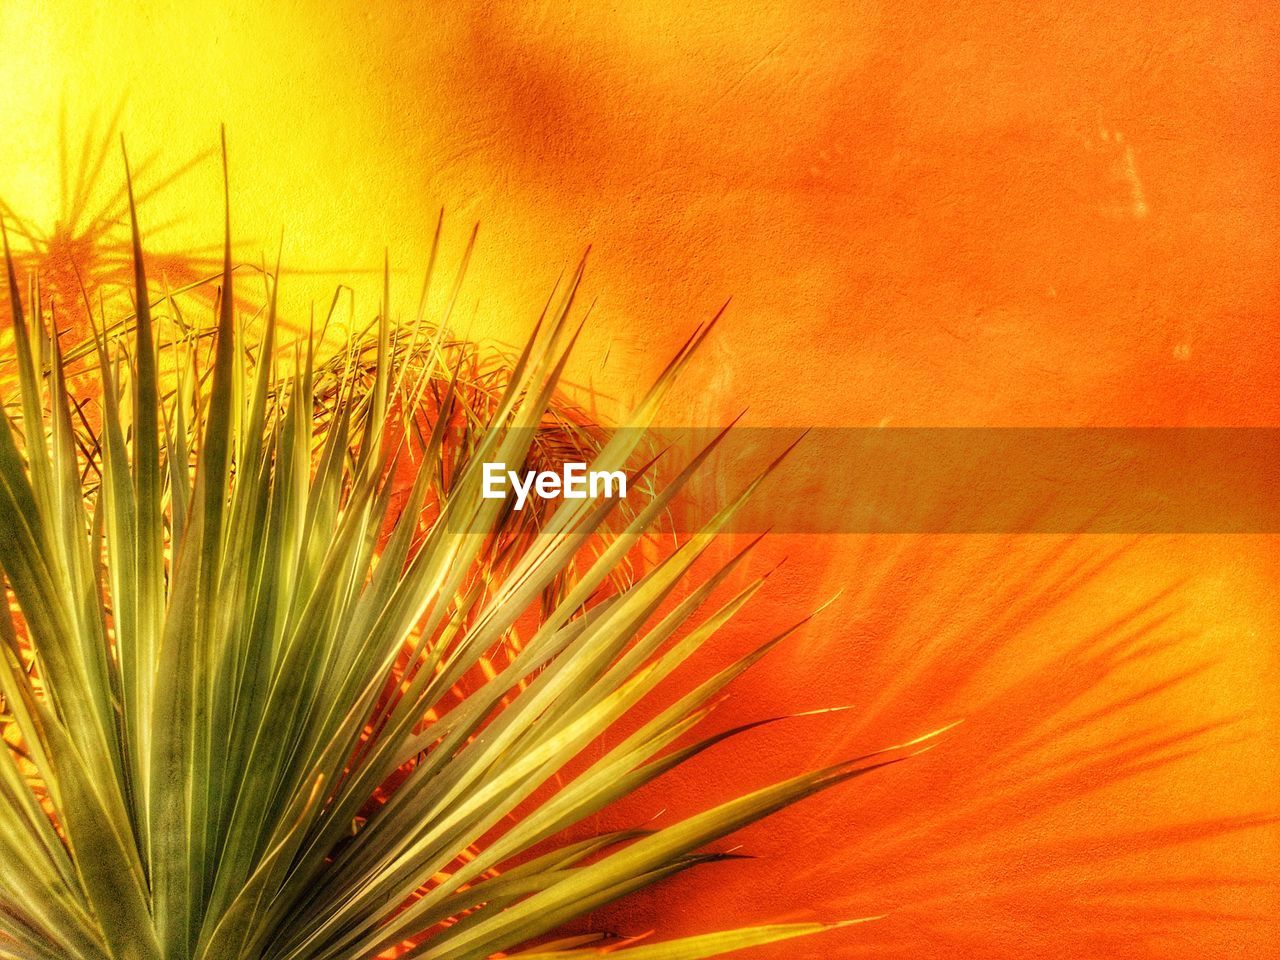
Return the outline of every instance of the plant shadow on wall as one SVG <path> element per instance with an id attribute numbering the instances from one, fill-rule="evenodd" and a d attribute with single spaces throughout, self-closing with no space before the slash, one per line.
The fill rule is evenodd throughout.
<path id="1" fill-rule="evenodd" d="M 625 563 L 704 456 L 695 457 L 671 484 L 624 512 L 616 499 L 572 500 L 525 520 L 479 493 L 482 462 L 526 463 L 537 436 L 591 447 L 593 468 L 646 474 L 633 430 L 605 439 L 563 427 L 548 411 L 574 339 L 568 321 L 582 267 L 541 321 L 495 393 L 463 378 L 467 352 L 425 321 L 395 328 L 384 297 L 367 377 L 357 341 L 335 366 L 318 363 L 311 338 L 288 349 L 278 342 L 275 274 L 265 272 L 266 304 L 246 320 L 233 297 L 229 203 L 213 335 L 164 340 L 177 309 L 171 295 L 153 303 L 129 185 L 135 317 L 128 337 L 111 338 L 87 291 L 93 396 L 73 396 L 58 322 L 39 295 L 24 304 L 5 238 L 18 399 L 0 415 L 0 536 L 8 615 L 0 617 L 7 750 L 0 751 L 0 956 L 145 960 L 399 956 L 479 960 L 505 950 L 544 960 L 595 951 L 608 937 L 555 935 L 565 922 L 629 893 L 727 855 L 706 850 L 715 841 L 798 800 L 920 752 L 934 735 L 765 786 L 668 826 L 565 839 L 570 828 L 712 746 L 760 723 L 708 734 L 696 733 L 729 684 L 793 632 L 789 628 L 693 688 L 593 760 L 573 763 L 747 605 L 767 576 L 721 596 L 751 547 L 691 583 L 688 575 L 759 483 L 754 480 L 703 529 L 632 578 Z M 755 926 L 659 944 L 623 944 L 623 956 L 696 958 L 822 932 L 841 922 Z M 632 415 L 645 428 L 710 325 L 695 332 Z"/>
<path id="2" fill-rule="evenodd" d="M 1181 763 L 1229 756 L 1234 745 L 1259 735 L 1258 720 L 1216 702 L 1213 655 L 1203 652 L 1185 584 L 1166 574 L 1153 585 L 1144 577 L 1145 597 L 1093 608 L 1082 621 L 1072 605 L 1094 605 L 1146 545 L 1138 538 L 1118 546 L 1106 538 L 1062 537 L 1020 549 L 1003 536 L 985 544 L 946 542 L 912 545 L 898 561 L 934 571 L 957 566 L 991 585 L 982 601 L 944 578 L 914 582 L 903 567 L 887 572 L 884 582 L 911 585 L 881 590 L 880 602 L 905 604 L 876 639 L 886 650 L 911 651 L 910 660 L 884 663 L 873 674 L 882 685 L 834 748 L 900 720 L 904 706 L 942 689 L 966 705 L 967 731 L 983 733 L 949 742 L 944 771 L 908 771 L 897 786 L 922 799 L 906 810 L 874 795 L 853 801 L 862 843 L 849 868 L 872 879 L 858 893 L 832 899 L 840 906 L 889 901 L 903 921 L 871 935 L 915 957 L 1063 955 L 1178 957 L 1185 942 L 1248 943 L 1266 927 L 1274 878 L 1231 852 L 1258 841 L 1276 822 L 1261 796 L 1246 804 L 1203 802 L 1205 782 Z M 1036 930 L 1071 930 L 1071 946 L 1033 946 Z M 1193 793 L 1171 807 L 1159 794 L 1165 790 Z M 911 611 L 933 610 L 934 621 Z"/>
<path id="3" fill-rule="evenodd" d="M 1188 583 L 1168 570 L 1156 580 L 1142 564 L 1142 550 L 1170 551 L 1169 538 L 935 534 L 850 537 L 853 548 L 838 554 L 842 567 L 860 572 L 837 608 L 838 634 L 817 633 L 791 653 L 787 702 L 805 705 L 805 688 L 837 691 L 860 708 L 809 744 L 799 739 L 741 766 L 749 777 L 784 762 L 814 763 L 945 704 L 964 704 L 965 723 L 929 763 L 904 765 L 890 783 L 871 781 L 851 794 L 816 799 L 774 829 L 752 831 L 743 842 L 761 858 L 744 864 L 715 896 L 685 879 L 664 895 L 645 895 L 601 912 L 596 921 L 640 930 L 675 911 L 690 920 L 767 883 L 778 915 L 807 902 L 855 916 L 873 904 L 886 920 L 831 939 L 830 955 L 913 957 L 1181 957 L 1190 943 L 1214 945 L 1201 955 L 1266 955 L 1276 882 L 1263 852 L 1277 822 L 1269 796 L 1232 797 L 1220 771 L 1233 769 L 1232 748 L 1265 739 L 1266 719 L 1221 702 L 1222 681 Z M 686 777 L 714 777 L 724 770 L 710 759 Z M 789 547 L 829 548 L 814 536 Z M 846 669 L 828 656 L 836 642 Z M 792 861 L 798 843 L 812 853 Z M 1137 571 L 1142 592 L 1127 589 Z"/>
<path id="4" fill-rule="evenodd" d="M 119 120 L 125 105 L 123 100 L 105 121 L 91 120 L 77 149 L 68 139 L 64 106 L 59 147 L 59 194 L 56 221 L 48 228 L 25 216 L 23 211 L 0 199 L 0 208 L 14 246 L 15 269 L 19 276 L 38 278 L 46 298 L 69 307 L 78 304 L 82 282 L 97 295 L 112 297 L 131 288 L 133 277 L 132 246 L 128 233 L 129 205 L 126 186 L 110 164 L 118 148 Z M 151 270 L 163 278 L 163 288 L 177 295 L 188 293 L 205 299 L 214 292 L 221 265 L 217 243 L 202 249 L 182 249 L 148 257 Z M 212 149 L 166 171 L 159 171 L 159 153 L 148 154 L 133 170 L 139 204 L 180 186 L 184 178 L 215 155 Z M 80 312 L 70 312 L 72 330 L 85 341 L 89 332 Z M 134 318 L 131 310 L 121 309 L 113 319 L 116 327 L 126 327 Z M 148 232 L 151 238 L 162 235 L 170 224 L 154 224 Z"/>

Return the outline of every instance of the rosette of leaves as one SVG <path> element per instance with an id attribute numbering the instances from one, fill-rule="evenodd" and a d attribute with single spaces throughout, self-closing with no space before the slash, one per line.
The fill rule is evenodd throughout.
<path id="1" fill-rule="evenodd" d="M 0 559 L 7 605 L 0 619 L 0 683 L 8 729 L 0 758 L 0 956 L 22 960 L 330 960 L 399 955 L 427 960 L 480 960 L 497 954 L 542 960 L 592 955 L 609 941 L 556 933 L 576 916 L 720 856 L 707 845 L 802 798 L 899 758 L 883 752 L 776 783 L 662 828 L 590 836 L 583 831 L 595 813 L 739 730 L 698 733 L 723 690 L 778 642 L 778 637 L 694 687 L 589 756 L 583 753 L 746 605 L 764 578 L 718 597 L 745 551 L 689 584 L 690 571 L 756 484 L 634 579 L 616 573 L 706 453 L 624 515 L 615 501 L 566 500 L 541 518 L 536 534 L 501 538 L 506 504 L 479 496 L 481 462 L 525 463 L 574 340 L 568 321 L 575 285 L 542 320 L 458 449 L 454 423 L 462 385 L 437 332 L 424 338 L 426 363 L 410 364 L 403 346 L 423 331 L 393 330 L 384 307 L 368 366 L 350 350 L 317 417 L 318 366 L 309 343 L 281 363 L 272 277 L 258 341 L 247 344 L 234 305 L 229 213 L 211 364 L 164 384 L 131 187 L 136 318 L 128 345 L 98 337 L 94 405 L 71 396 L 59 337 L 38 301 L 24 306 L 5 244 L 20 399 L 0 415 Z M 631 960 L 702 958 L 829 929 L 827 923 L 760 926 L 669 941 L 611 944 Z M 633 412 L 632 426 L 647 426 L 705 329 L 694 334 Z M 592 469 L 635 471 L 636 429 L 600 441 Z M 519 645 L 488 661 L 516 624 L 531 621 Z M 428 430 L 397 429 L 429 408 Z"/>

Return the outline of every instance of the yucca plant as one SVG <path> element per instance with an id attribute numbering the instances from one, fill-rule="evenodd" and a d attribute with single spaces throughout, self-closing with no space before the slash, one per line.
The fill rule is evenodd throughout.
<path id="1" fill-rule="evenodd" d="M 211 363 L 199 365 L 192 347 L 174 378 L 161 375 L 160 350 L 130 184 L 136 312 L 129 343 L 95 336 L 94 403 L 72 394 L 61 339 L 37 292 L 25 311 L 5 238 L 19 400 L 0 416 L 0 553 L 6 609 L 0 620 L 6 749 L 0 749 L 0 956 L 21 960 L 321 960 L 386 956 L 468 960 L 511 954 L 530 960 L 577 957 L 608 944 L 601 936 L 556 934 L 572 918 L 718 856 L 706 845 L 803 797 L 899 758 L 883 752 L 784 781 L 663 828 L 589 836 L 576 828 L 598 811 L 736 731 L 694 734 L 726 687 L 779 641 L 775 638 L 646 718 L 589 762 L 580 756 L 731 618 L 763 584 L 759 577 L 724 601 L 714 597 L 745 553 L 690 585 L 689 570 L 731 518 L 741 498 L 633 579 L 616 573 L 706 453 L 615 523 L 617 501 L 567 500 L 541 518 L 536 535 L 506 537 L 507 506 L 480 496 L 480 463 L 525 461 L 574 341 L 567 324 L 577 280 L 546 315 L 462 446 L 454 433 L 459 371 L 442 347 L 443 327 L 393 328 L 384 302 L 367 378 L 352 346 L 321 391 L 312 340 L 291 352 L 278 347 L 273 274 L 257 341 L 248 343 L 234 304 L 229 212 Z M 829 923 L 762 926 L 659 943 L 611 944 L 633 960 L 701 958 L 828 929 Z M 639 404 L 631 425 L 646 427 L 705 329 L 694 335 Z M 592 468 L 636 472 L 635 429 L 601 440 Z M 502 648 L 517 623 L 526 625 L 520 644 Z M 427 408 L 429 430 L 406 429 Z"/>

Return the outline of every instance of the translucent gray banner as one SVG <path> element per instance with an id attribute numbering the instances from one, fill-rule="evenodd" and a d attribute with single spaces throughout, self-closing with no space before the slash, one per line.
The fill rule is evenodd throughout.
<path id="1" fill-rule="evenodd" d="M 786 450 L 792 448 L 727 525 L 726 532 L 857 533 L 1280 533 L 1280 428 L 828 428 L 746 428 L 718 429 L 657 429 L 647 432 L 630 462 L 634 471 L 660 452 L 659 460 L 644 473 L 630 475 L 625 505 L 633 513 L 710 444 L 715 447 L 662 517 L 665 526 L 678 532 L 697 531 Z M 525 487 L 522 509 L 533 509 L 540 488 L 543 508 L 555 506 L 565 490 L 564 465 L 579 459 L 548 457 L 542 450 L 526 463 L 492 466 L 490 494 L 506 496 L 508 510 L 521 498 L 514 487 Z M 590 492 L 591 463 L 569 470 L 569 493 Z M 530 472 L 559 475 L 540 482 Z M 606 490 L 602 476 L 595 493 Z"/>

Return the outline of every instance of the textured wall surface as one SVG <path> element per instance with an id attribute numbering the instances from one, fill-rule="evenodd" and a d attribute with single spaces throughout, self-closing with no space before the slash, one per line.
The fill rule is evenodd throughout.
<path id="1" fill-rule="evenodd" d="M 287 311 L 300 318 L 342 278 L 373 314 L 384 245 L 409 304 L 441 206 L 446 210 L 445 266 L 456 264 L 473 220 L 481 237 L 457 326 L 477 338 L 518 342 L 562 269 L 593 244 L 586 292 L 598 301 L 572 378 L 605 415 L 619 415 L 690 330 L 732 294 L 733 305 L 672 410 L 672 422 L 719 424 L 746 407 L 749 423 L 787 425 L 1280 425 L 1280 170 L 1276 11 L 1266 4 L 1193 0 L 1020 4 L 1008 0 L 709 3 L 84 3 L 10 1 L 0 5 L 0 79 L 7 135 L 0 139 L 0 199 L 48 230 L 61 216 L 60 142 L 71 170 L 98 162 L 81 144 L 115 120 L 152 185 L 228 133 L 239 253 L 254 260 L 284 232 Z M 757 918 L 890 916 L 759 957 L 1277 957 L 1280 768 L 1278 550 L 1274 538 L 1027 539 L 775 537 L 758 566 L 789 560 L 706 668 L 844 591 L 721 709 L 723 722 L 844 703 L 849 713 L 789 721 L 712 754 L 613 815 L 621 821 L 695 809 L 748 784 L 911 737 L 953 719 L 966 719 L 935 751 L 792 810 L 740 838 L 757 859 L 686 876 L 592 921 L 630 933 L 693 931 Z M 156 250 L 182 252 L 219 237 L 219 168 L 206 157 L 148 199 L 142 217 Z M 120 182 L 114 145 L 100 163 L 106 195 Z"/>

